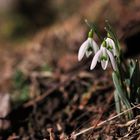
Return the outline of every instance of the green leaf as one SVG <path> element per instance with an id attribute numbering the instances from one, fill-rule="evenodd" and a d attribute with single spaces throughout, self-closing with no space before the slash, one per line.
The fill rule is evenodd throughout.
<path id="1" fill-rule="evenodd" d="M 140 78 L 139 77 L 140 73 L 139 62 L 136 60 L 137 61 L 131 60 L 131 62 L 129 66 L 130 66 L 130 86 L 131 94 L 130 99 L 132 103 L 134 103 L 138 101 L 139 100 L 137 100 L 139 96 L 137 91 L 140 86 Z"/>
<path id="2" fill-rule="evenodd" d="M 140 71 L 139 63 L 136 59 L 135 63 L 135 67 L 132 75 L 132 79 L 133 83 L 137 88 L 140 87 L 140 77 L 139 79 Z"/>
<path id="3" fill-rule="evenodd" d="M 116 110 L 118 114 L 121 113 L 121 102 L 117 92 L 117 90 L 114 91 L 114 96 L 115 102 Z"/>
<path id="4" fill-rule="evenodd" d="M 139 104 L 140 102 L 140 86 L 139 88 L 138 86 L 137 90 L 136 94 L 137 92 L 136 103 Z"/>
<path id="5" fill-rule="evenodd" d="M 136 65 L 135 61 L 132 59 L 130 60 L 129 61 L 129 78 L 131 79 L 133 75 Z"/>
<path id="6" fill-rule="evenodd" d="M 140 87 L 138 87 L 137 92 L 140 96 Z"/>
<path id="7" fill-rule="evenodd" d="M 124 104 L 127 109 L 131 108 L 131 105 L 129 101 L 125 95 L 127 94 L 125 92 L 121 85 L 121 82 L 118 77 L 116 72 L 113 72 L 112 75 L 113 80 L 115 88 L 117 92 L 116 92 L 121 100 Z M 131 119 L 133 115 L 132 111 L 127 112 L 130 114 L 128 114 Z"/>

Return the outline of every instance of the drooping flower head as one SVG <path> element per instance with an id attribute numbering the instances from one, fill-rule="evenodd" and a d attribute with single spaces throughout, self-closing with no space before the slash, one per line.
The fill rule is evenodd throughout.
<path id="1" fill-rule="evenodd" d="M 87 39 L 80 47 L 78 54 L 78 60 L 80 61 L 84 56 L 85 54 L 87 58 L 88 57 L 92 54 L 93 51 L 95 54 L 96 54 L 99 49 L 98 45 L 97 44 L 93 39 L 93 33 L 94 33 L 92 29 L 91 29 L 88 34 L 88 38 Z"/>
<path id="2" fill-rule="evenodd" d="M 114 56 L 118 56 L 119 55 L 118 52 L 117 47 L 115 45 L 114 41 L 111 37 L 109 33 L 108 32 L 107 36 L 106 40 L 105 38 L 106 44 L 107 49 L 111 51 L 112 52 Z"/>
<path id="3" fill-rule="evenodd" d="M 114 71 L 118 70 L 117 69 L 116 63 L 115 60 L 113 53 L 109 50 L 107 48 L 107 44 L 105 39 L 101 45 L 100 49 L 95 55 L 93 58 L 90 69 L 92 69 L 90 70 L 94 69 L 98 61 L 101 62 L 101 65 L 104 70 L 106 69 L 109 61 L 110 60 Z"/>

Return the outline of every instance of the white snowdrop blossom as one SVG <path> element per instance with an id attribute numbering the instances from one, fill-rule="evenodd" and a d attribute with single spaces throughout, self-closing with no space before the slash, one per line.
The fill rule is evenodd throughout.
<path id="1" fill-rule="evenodd" d="M 93 52 L 96 54 L 99 49 L 99 48 L 96 42 L 92 39 L 93 37 L 93 30 L 91 30 L 88 35 L 88 39 L 81 45 L 78 53 L 78 60 L 81 61 L 81 60 L 84 56 L 85 55 L 87 56 L 85 57 L 89 57 L 92 53 Z"/>
<path id="2" fill-rule="evenodd" d="M 106 45 L 107 49 L 111 51 L 115 57 L 116 56 L 118 55 L 118 54 L 115 44 L 113 40 L 114 39 L 112 39 L 109 37 L 108 37 L 104 40 L 106 41 Z"/>
<path id="3" fill-rule="evenodd" d="M 118 70 L 117 69 L 117 68 L 114 56 L 112 52 L 110 51 L 105 47 L 104 48 L 104 44 L 103 46 L 104 41 L 101 46 L 99 51 L 97 52 L 93 58 L 90 69 L 92 69 L 90 70 L 94 69 L 97 63 L 97 61 L 101 62 L 101 65 L 104 71 L 106 69 L 109 61 L 110 60 L 114 71 Z"/>

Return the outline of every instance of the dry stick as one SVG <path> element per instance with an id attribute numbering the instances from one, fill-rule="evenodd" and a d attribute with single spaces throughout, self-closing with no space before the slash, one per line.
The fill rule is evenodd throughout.
<path id="1" fill-rule="evenodd" d="M 131 110 L 133 110 L 133 109 L 138 107 L 139 105 L 140 107 L 140 104 L 137 105 L 131 108 L 124 111 L 125 112 L 119 113 L 119 114 L 108 119 L 98 124 L 97 127 L 98 127 L 105 124 L 106 123 L 122 115 Z M 72 137 L 76 137 L 91 130 L 95 128 L 93 125 L 92 127 L 90 127 L 86 129 L 82 130 L 82 131 L 72 135 Z"/>
<path id="2" fill-rule="evenodd" d="M 96 127 L 98 124 L 98 123 L 103 116 L 103 113 L 107 111 L 106 107 L 107 108 L 108 108 L 108 104 L 112 101 L 113 95 L 114 94 L 112 94 L 109 99 L 108 102 L 107 106 L 103 107 L 105 108 L 101 114 L 100 115 L 98 120 L 96 121 L 94 126 L 92 127 Z M 74 131 L 76 131 L 89 122 L 91 122 L 89 121 L 93 119 L 93 117 L 90 118 L 82 124 L 72 132 L 73 135 Z M 113 103 L 111 106 L 114 105 Z M 87 112 L 86 111 L 86 113 L 87 113 Z"/>

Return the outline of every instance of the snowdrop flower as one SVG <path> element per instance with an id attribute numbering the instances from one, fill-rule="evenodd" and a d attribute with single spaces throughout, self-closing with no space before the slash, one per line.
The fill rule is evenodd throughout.
<path id="1" fill-rule="evenodd" d="M 110 58 L 110 60 L 114 71 L 118 70 L 117 69 L 117 68 L 115 60 L 113 53 L 106 48 L 107 44 L 106 46 L 106 41 L 104 41 L 101 46 L 99 51 L 97 52 L 93 58 L 90 69 L 92 69 L 90 70 L 94 69 L 97 63 L 97 61 L 101 62 L 101 65 L 104 70 L 106 69 L 108 64 Z"/>
<path id="2" fill-rule="evenodd" d="M 113 40 L 114 39 L 112 39 L 109 37 L 108 37 L 105 39 L 106 43 L 107 49 L 111 51 L 115 57 L 116 56 L 118 55 L 118 54 L 115 44 Z"/>
<path id="3" fill-rule="evenodd" d="M 78 60 L 80 61 L 84 56 L 85 54 L 87 58 L 88 57 L 92 54 L 93 51 L 95 54 L 96 54 L 99 49 L 98 45 L 96 43 L 92 38 L 93 38 L 93 30 L 90 30 L 89 35 L 88 33 L 88 38 L 80 47 L 78 54 Z"/>

